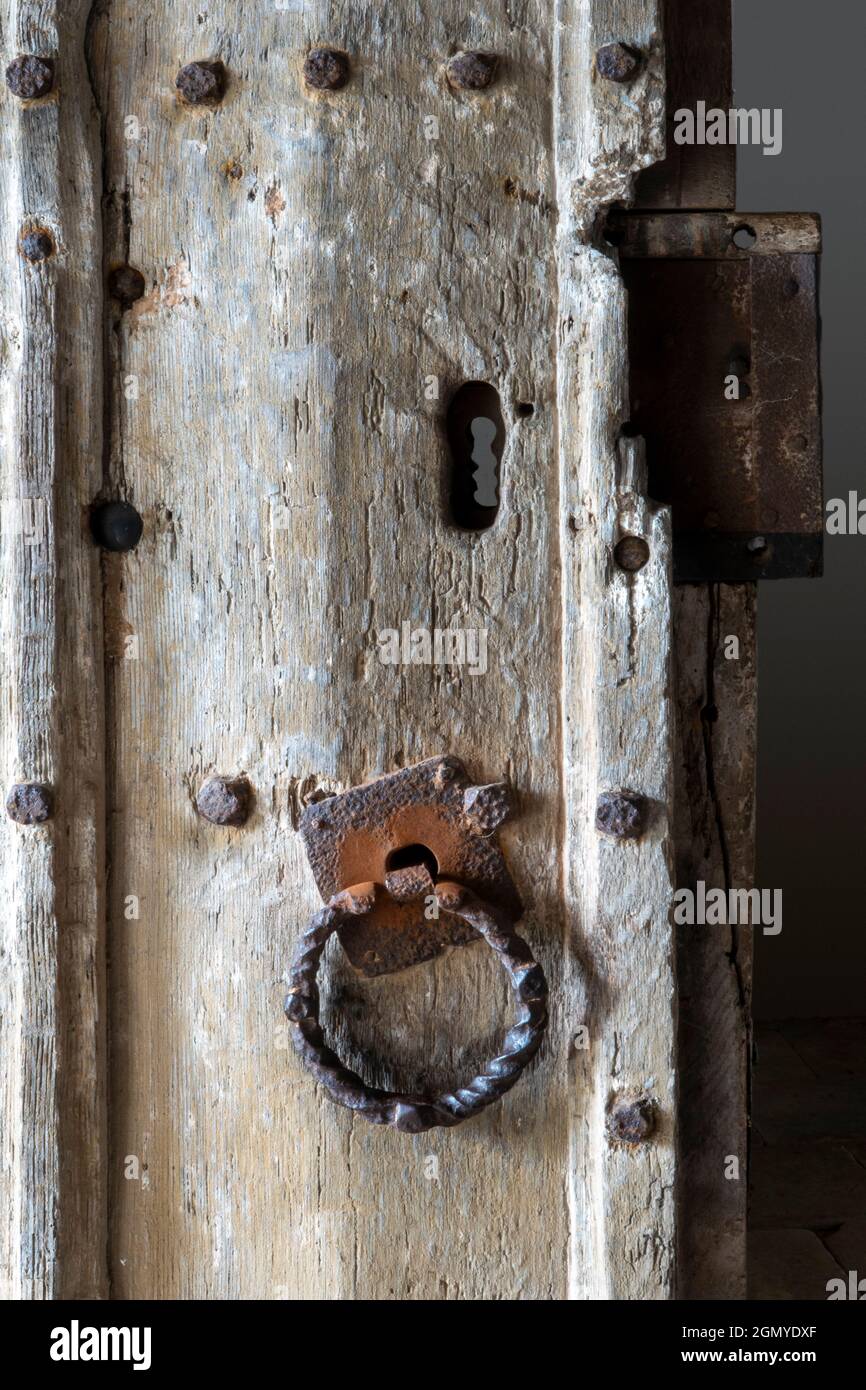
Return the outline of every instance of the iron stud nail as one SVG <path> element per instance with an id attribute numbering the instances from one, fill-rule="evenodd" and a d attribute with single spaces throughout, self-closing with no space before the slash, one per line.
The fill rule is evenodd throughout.
<path id="1" fill-rule="evenodd" d="M 145 290 L 145 280 L 143 274 L 137 269 L 127 264 L 115 267 L 109 274 L 108 283 L 109 294 L 120 303 L 123 309 L 127 309 L 135 302 L 143 297 Z"/>
<path id="2" fill-rule="evenodd" d="M 98 545 L 111 552 L 125 552 L 133 549 L 141 538 L 143 527 L 142 518 L 136 509 L 129 503 L 121 501 L 110 501 L 97 506 L 91 511 L 90 520 L 91 534 Z"/>
<path id="3" fill-rule="evenodd" d="M 309 52 L 304 63 L 303 75 L 307 86 L 317 90 L 339 90 L 347 84 L 350 74 L 350 66 L 348 56 L 339 50 L 328 48 L 317 48 Z"/>
<path id="4" fill-rule="evenodd" d="M 9 818 L 20 825 L 34 825 L 44 823 L 52 816 L 52 798 L 50 788 L 41 782 L 14 784 L 9 790 L 6 801 L 6 808 Z"/>
<path id="5" fill-rule="evenodd" d="M 176 75 L 175 85 L 184 102 L 193 106 L 215 106 L 224 98 L 226 87 L 226 70 L 222 62 L 218 61 L 196 61 L 183 66 Z"/>
<path id="6" fill-rule="evenodd" d="M 53 90 L 55 69 L 53 60 L 42 56 L 28 54 L 18 56 L 7 66 L 5 75 L 8 88 L 16 96 L 22 100 L 34 100 L 43 98 Z"/>
<path id="7" fill-rule="evenodd" d="M 595 824 L 597 830 L 619 839 L 637 839 L 645 833 L 649 820 L 647 799 L 635 793 L 624 791 L 600 793 L 597 802 Z"/>
<path id="8" fill-rule="evenodd" d="M 30 262 L 36 264 L 42 263 L 51 257 L 55 251 L 55 243 L 51 234 L 46 228 L 32 228 L 22 233 L 19 244 L 22 255 Z"/>
<path id="9" fill-rule="evenodd" d="M 650 550 L 646 540 L 641 537 L 629 535 L 623 537 L 617 544 L 614 550 L 614 558 L 618 567 L 624 571 L 631 573 L 637 572 L 645 566 L 649 559 Z"/>
<path id="10" fill-rule="evenodd" d="M 252 788 L 247 778 L 241 777 L 232 779 L 220 776 L 214 776 L 207 779 L 200 788 L 196 800 L 196 806 L 199 813 L 203 818 L 214 824 L 236 826 L 243 825 L 248 819 L 252 804 Z"/>
<path id="11" fill-rule="evenodd" d="M 622 1099 L 615 1101 L 609 1112 L 607 1119 L 607 1129 L 611 1138 L 618 1142 L 633 1145 L 643 1143 L 651 1137 L 656 1127 L 656 1112 L 653 1104 L 647 1097 L 628 1100 Z"/>
<path id="12" fill-rule="evenodd" d="M 485 90 L 491 86 L 495 80 L 499 65 L 499 56 L 493 53 L 477 51 L 463 51 L 453 56 L 446 65 L 446 74 L 449 84 L 454 88 L 473 91 Z"/>
<path id="13" fill-rule="evenodd" d="M 601 77 L 617 83 L 626 83 L 632 79 L 640 66 L 640 53 L 620 42 L 616 42 L 599 48 L 596 55 L 596 67 Z"/>

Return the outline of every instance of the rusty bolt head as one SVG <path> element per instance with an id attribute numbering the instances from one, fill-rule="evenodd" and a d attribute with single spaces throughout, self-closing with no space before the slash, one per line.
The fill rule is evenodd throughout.
<path id="1" fill-rule="evenodd" d="M 632 573 L 638 571 L 645 566 L 649 559 L 650 551 L 648 544 L 642 537 L 630 535 L 623 537 L 615 547 L 614 556 L 617 566 L 624 571 Z"/>
<path id="2" fill-rule="evenodd" d="M 196 61 L 183 66 L 176 75 L 175 84 L 180 96 L 185 103 L 195 106 L 215 106 L 224 98 L 226 87 L 226 69 L 221 61 Z"/>
<path id="3" fill-rule="evenodd" d="M 318 48 L 310 51 L 305 61 L 303 72 L 305 81 L 308 86 L 317 90 L 339 90 L 347 84 L 350 74 L 350 66 L 348 56 L 341 51 L 329 48 Z"/>
<path id="4" fill-rule="evenodd" d="M 48 820 L 52 813 L 52 798 L 50 789 L 47 785 L 39 783 L 14 784 L 10 789 L 6 801 L 6 809 L 10 819 L 21 825 L 31 825 L 40 824 Z"/>
<path id="5" fill-rule="evenodd" d="M 647 801 L 642 797 L 632 792 L 604 792 L 598 798 L 595 823 L 597 830 L 620 839 L 631 839 L 638 838 L 645 833 L 649 818 Z"/>
<path id="6" fill-rule="evenodd" d="M 145 280 L 143 275 L 138 269 L 126 264 L 114 268 L 110 273 L 108 279 L 108 287 L 110 296 L 119 301 L 123 309 L 127 309 L 135 302 L 143 297 L 145 290 Z"/>
<path id="7" fill-rule="evenodd" d="M 491 834 L 506 820 L 510 811 L 510 794 L 506 782 L 499 782 L 480 786 L 471 786 L 464 791 L 463 804 L 464 816 L 471 829 L 480 834 Z"/>
<path id="8" fill-rule="evenodd" d="M 650 1138 L 656 1127 L 656 1112 L 653 1103 L 646 1097 L 634 1099 L 620 1099 L 614 1102 L 609 1111 L 606 1124 L 608 1133 L 613 1140 L 624 1144 L 635 1145 L 642 1143 Z"/>
<path id="9" fill-rule="evenodd" d="M 19 55 L 6 68 L 6 83 L 11 92 L 22 100 L 34 100 L 44 97 L 50 93 L 54 84 L 54 63 L 52 59 L 35 55 Z"/>
<path id="10" fill-rule="evenodd" d="M 499 56 L 492 53 L 476 51 L 465 51 L 454 55 L 446 64 L 446 77 L 452 87 L 461 90 L 479 91 L 489 88 L 493 83 L 497 74 L 499 63 Z"/>
<path id="11" fill-rule="evenodd" d="M 21 253 L 28 261 L 35 264 L 42 263 L 51 257 L 55 251 L 55 243 L 51 234 L 46 228 L 32 228 L 22 233 L 19 242 Z"/>
<path id="12" fill-rule="evenodd" d="M 596 55 L 596 67 L 601 77 L 617 83 L 626 83 L 632 79 L 640 66 L 640 53 L 619 41 L 600 48 Z"/>
<path id="13" fill-rule="evenodd" d="M 249 816 L 252 804 L 252 789 L 247 779 L 243 777 L 230 779 L 219 776 L 214 776 L 205 781 L 199 791 L 196 801 L 197 810 L 202 817 L 215 824 L 222 825 L 239 826 L 245 823 Z"/>
<path id="14" fill-rule="evenodd" d="M 433 894 L 433 880 L 429 870 L 425 864 L 418 864 L 387 872 L 385 879 L 385 886 L 389 894 L 398 902 L 408 902 Z"/>
<path id="15" fill-rule="evenodd" d="M 376 886 L 374 882 L 364 882 L 350 887 L 333 896 L 330 901 L 329 906 L 348 912 L 354 915 L 362 915 L 373 910 L 376 896 Z"/>

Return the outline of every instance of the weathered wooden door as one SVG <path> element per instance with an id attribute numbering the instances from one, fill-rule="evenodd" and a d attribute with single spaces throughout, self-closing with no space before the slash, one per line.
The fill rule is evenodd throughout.
<path id="1" fill-rule="evenodd" d="M 9 1293 L 22 1297 L 432 1299 L 742 1296 L 745 1184 L 725 1180 L 725 1155 L 745 1161 L 748 942 L 717 931 L 693 940 L 677 965 L 670 905 L 677 880 L 751 885 L 754 584 L 672 586 L 670 510 L 648 501 L 642 441 L 630 429 L 627 300 L 617 251 L 603 230 L 612 206 L 733 208 L 731 151 L 665 153 L 667 84 L 688 74 L 682 4 L 668 5 L 667 36 L 656 0 L 515 0 L 511 4 L 171 3 L 3 3 L 3 54 L 51 57 L 3 93 L 2 411 L 5 509 L 3 535 L 3 768 L 18 808 L 3 826 L 2 1046 L 4 1055 L 2 1258 Z M 511 1092 L 466 1124 L 408 1135 L 331 1104 L 291 1052 L 283 1005 L 294 944 L 321 903 L 297 828 L 308 805 L 440 754 L 461 759 L 476 785 L 507 781 L 515 808 L 497 839 L 525 909 L 519 928 L 548 977 L 550 1021 L 542 1048 Z M 452 1089 L 496 1051 L 512 1009 L 496 955 L 480 940 L 401 970 L 367 977 L 332 940 L 320 972 L 325 1033 L 337 1054 L 372 1085 Z M 462 516 L 448 406 L 466 383 L 485 383 L 499 411 L 494 501 Z M 730 93 L 729 3 L 704 4 L 705 54 L 713 96 Z M 436 633 L 461 633 L 450 662 L 436 661 Z M 723 633 L 739 634 L 742 660 L 721 660 Z M 405 661 L 406 630 L 431 642 Z M 636 195 L 635 176 L 658 163 L 656 180 Z"/>

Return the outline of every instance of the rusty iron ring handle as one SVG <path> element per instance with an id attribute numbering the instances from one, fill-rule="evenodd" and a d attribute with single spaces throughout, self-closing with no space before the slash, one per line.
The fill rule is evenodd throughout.
<path id="1" fill-rule="evenodd" d="M 494 910 L 461 885 L 442 881 L 434 887 L 441 910 L 455 914 L 478 930 L 500 959 L 520 1008 L 519 1018 L 506 1034 L 501 1052 L 489 1061 L 481 1072 L 461 1088 L 434 1096 L 406 1094 L 371 1087 L 345 1066 L 326 1043 L 319 1021 L 319 992 L 316 979 L 324 947 L 335 930 L 352 917 L 371 910 L 375 887 L 368 883 L 336 895 L 311 921 L 295 949 L 285 1010 L 290 1021 L 293 1044 L 302 1061 L 335 1102 L 362 1114 L 366 1120 L 415 1134 L 436 1127 L 452 1127 L 500 1099 L 511 1088 L 540 1045 L 548 1021 L 546 979 L 528 946 L 506 919 L 494 916 Z"/>

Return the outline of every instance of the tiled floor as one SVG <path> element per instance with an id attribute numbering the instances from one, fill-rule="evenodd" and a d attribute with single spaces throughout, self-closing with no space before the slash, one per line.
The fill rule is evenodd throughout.
<path id="1" fill-rule="evenodd" d="M 749 1252 L 749 1293 L 751 1298 L 827 1300 L 827 1280 L 849 1277 L 851 1270 L 866 1281 L 866 1019 L 790 1020 L 756 1026 L 757 1056 L 753 1081 L 753 1138 Z"/>

